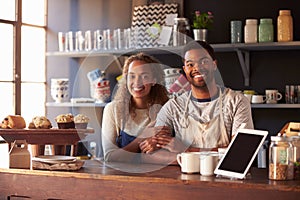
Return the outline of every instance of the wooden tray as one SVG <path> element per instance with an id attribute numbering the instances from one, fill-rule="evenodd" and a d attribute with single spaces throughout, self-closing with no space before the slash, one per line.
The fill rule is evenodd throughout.
<path id="1" fill-rule="evenodd" d="M 94 133 L 94 129 L 89 128 L 87 129 L 64 129 L 53 128 L 49 129 L 0 129 L 0 134 L 7 143 L 11 143 L 15 141 L 16 140 L 25 140 L 29 144 L 37 144 L 41 145 L 48 144 L 62 145 L 71 144 L 75 144 L 80 140 L 84 139 L 87 134 L 90 134 Z"/>

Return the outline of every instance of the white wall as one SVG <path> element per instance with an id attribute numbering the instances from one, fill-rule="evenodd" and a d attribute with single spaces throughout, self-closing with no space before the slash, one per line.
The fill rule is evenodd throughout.
<path id="1" fill-rule="evenodd" d="M 80 30 L 82 31 L 91 30 L 92 32 L 98 29 L 107 29 L 126 28 L 130 27 L 131 21 L 132 0 L 48 0 L 48 20 L 47 43 L 47 51 L 50 52 L 58 51 L 57 33 L 60 32 L 76 31 Z M 96 68 L 103 70 L 107 69 L 107 73 L 112 80 L 121 73 L 121 68 L 114 62 L 112 57 L 92 57 L 76 59 L 64 57 L 51 56 L 47 58 L 47 102 L 54 102 L 50 95 L 50 82 L 51 78 L 70 78 L 70 97 L 90 97 L 90 87 L 89 82 L 86 76 L 86 73 Z M 57 115 L 65 113 L 73 113 L 74 115 L 80 113 L 88 115 L 92 119 L 89 126 L 95 129 L 95 133 L 86 139 L 92 141 L 96 141 L 99 147 L 101 143 L 100 137 L 101 129 L 101 124 L 102 108 L 69 108 L 47 107 L 46 112 L 53 125 L 56 126 L 56 123 L 54 119 Z M 102 152 L 100 148 L 98 150 L 98 156 L 101 156 Z"/>

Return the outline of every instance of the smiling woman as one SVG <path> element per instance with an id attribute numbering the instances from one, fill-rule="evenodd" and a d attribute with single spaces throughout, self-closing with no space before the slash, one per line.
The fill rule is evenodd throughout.
<path id="1" fill-rule="evenodd" d="M 163 74 L 162 67 L 157 60 L 150 56 L 143 53 L 130 56 L 125 62 L 122 75 L 123 79 L 119 81 L 118 89 L 114 97 L 112 102 L 108 103 L 103 112 L 102 135 L 102 139 L 104 154 L 104 159 L 107 161 L 116 161 L 131 162 L 138 161 L 140 152 L 139 144 L 145 137 L 149 137 L 151 133 L 150 129 L 146 129 L 153 124 L 156 119 L 156 115 L 162 106 L 168 99 L 168 94 L 166 89 L 163 84 Z"/>
<path id="2" fill-rule="evenodd" d="M 0 73 L 0 90 L 4 94 L 2 98 L 0 118 L 2 118 L 6 115 L 11 114 L 18 114 L 23 116 L 28 123 L 34 115 L 45 115 L 45 93 L 46 89 L 45 84 L 46 80 L 45 75 L 45 52 L 46 4 L 46 0 L 39 1 L 33 0 L 24 0 L 20 1 L 16 0 L 3 0 L 0 4 L 0 28 L 1 36 L 0 41 L 1 45 L 0 50 L 1 55 L 0 66 L 0 70 L 5 73 Z"/>

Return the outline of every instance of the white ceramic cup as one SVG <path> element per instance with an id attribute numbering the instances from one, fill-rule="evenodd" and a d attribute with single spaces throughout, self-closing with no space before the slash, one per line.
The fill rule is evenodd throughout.
<path id="1" fill-rule="evenodd" d="M 264 103 L 266 101 L 266 97 L 262 95 L 252 95 L 251 102 L 252 103 L 259 103 L 257 104 L 261 103 Z"/>
<path id="2" fill-rule="evenodd" d="M 200 174 L 204 176 L 210 176 L 214 175 L 214 171 L 218 163 L 219 159 L 219 153 L 217 152 L 202 152 L 200 156 Z"/>
<path id="3" fill-rule="evenodd" d="M 265 89 L 266 99 L 266 103 L 271 104 L 276 104 L 278 101 L 282 99 L 282 94 L 277 91 L 279 90 L 268 89 L 266 91 Z"/>
<path id="4" fill-rule="evenodd" d="M 68 101 L 69 95 L 69 79 L 65 78 L 60 78 L 56 79 L 55 78 L 51 79 L 51 95 L 53 99 L 54 99 L 56 103 L 60 103 L 63 102 Z"/>
<path id="5" fill-rule="evenodd" d="M 250 103 L 252 100 L 252 96 L 254 95 L 250 94 L 244 94 L 244 95 L 249 101 Z"/>
<path id="6" fill-rule="evenodd" d="M 200 153 L 198 152 L 183 152 L 185 153 L 177 154 L 177 161 L 180 166 L 181 166 L 181 172 L 184 173 L 199 173 L 200 171 L 200 161 L 199 157 Z"/>

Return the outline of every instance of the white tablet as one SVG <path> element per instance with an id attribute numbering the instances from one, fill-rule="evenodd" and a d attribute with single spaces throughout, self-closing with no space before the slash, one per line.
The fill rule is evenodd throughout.
<path id="1" fill-rule="evenodd" d="M 243 179 L 246 175 L 254 160 L 259 150 L 262 145 L 268 134 L 268 131 L 259 130 L 245 129 L 239 129 L 238 133 L 235 136 L 230 143 L 226 151 L 215 169 L 214 174 L 234 178 Z"/>

